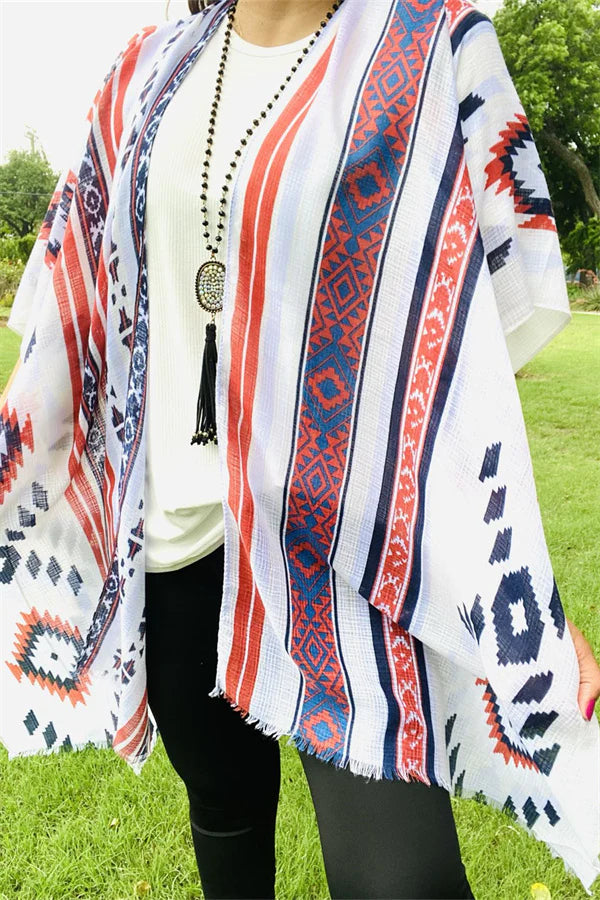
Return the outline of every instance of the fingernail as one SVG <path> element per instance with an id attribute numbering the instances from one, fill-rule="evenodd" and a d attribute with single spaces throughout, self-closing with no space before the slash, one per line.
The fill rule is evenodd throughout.
<path id="1" fill-rule="evenodd" d="M 588 703 L 587 707 L 586 708 L 586 717 L 588 721 L 591 720 L 595 704 L 595 700 L 591 699 Z"/>

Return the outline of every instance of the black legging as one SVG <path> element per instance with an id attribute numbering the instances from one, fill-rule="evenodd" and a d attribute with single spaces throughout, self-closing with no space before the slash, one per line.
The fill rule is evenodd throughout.
<path id="1" fill-rule="evenodd" d="M 275 824 L 280 782 L 279 743 L 245 722 L 224 698 L 208 698 L 215 682 L 218 623 L 223 580 L 224 546 L 184 568 L 164 573 L 146 573 L 147 665 L 149 702 L 170 761 L 187 788 L 194 847 L 205 898 L 275 898 Z M 473 898 L 462 862 L 448 791 L 440 787 L 399 780 L 369 780 L 300 752 L 315 808 L 331 898 L 389 898 Z"/>

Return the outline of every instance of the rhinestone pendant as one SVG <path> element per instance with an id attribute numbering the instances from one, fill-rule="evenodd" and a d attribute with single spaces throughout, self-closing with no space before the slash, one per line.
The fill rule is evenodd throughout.
<path id="1" fill-rule="evenodd" d="M 197 272 L 195 284 L 196 297 L 200 306 L 208 312 L 214 313 L 222 309 L 225 281 L 225 265 L 221 262 L 215 259 L 211 259 L 201 265 Z"/>

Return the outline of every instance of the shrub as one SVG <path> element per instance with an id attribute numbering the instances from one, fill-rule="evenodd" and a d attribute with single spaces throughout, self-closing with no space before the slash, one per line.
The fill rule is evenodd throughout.
<path id="1" fill-rule="evenodd" d="M 0 237 L 0 260 L 10 260 L 14 261 L 21 260 L 26 263 L 37 237 L 37 233 L 33 232 L 22 237 L 8 236 Z"/>
<path id="2" fill-rule="evenodd" d="M 598 285 L 585 289 L 575 285 L 568 285 L 568 292 L 572 308 L 577 310 L 590 311 L 596 311 L 600 312 L 600 285 Z"/>
<path id="3" fill-rule="evenodd" d="M 12 306 L 13 299 L 24 270 L 25 264 L 21 259 L 15 260 L 0 259 L 0 306 L 7 307 Z"/>

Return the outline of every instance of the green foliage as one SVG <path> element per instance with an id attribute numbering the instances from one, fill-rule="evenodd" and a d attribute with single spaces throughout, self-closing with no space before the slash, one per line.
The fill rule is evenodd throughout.
<path id="1" fill-rule="evenodd" d="M 8 236 L 0 237 L 0 260 L 9 260 L 26 262 L 36 241 L 37 236 L 37 232 L 31 232 L 21 237 L 12 237 Z"/>
<path id="2" fill-rule="evenodd" d="M 24 263 L 19 260 L 12 260 L 0 259 L 0 306 L 11 306 L 16 291 L 24 270 Z"/>
<path id="3" fill-rule="evenodd" d="M 566 234 L 574 228 L 577 222 L 593 213 L 578 176 L 550 144 L 546 137 L 549 132 L 566 148 L 576 151 L 596 190 L 600 192 L 600 9 L 595 0 L 505 0 L 503 7 L 495 15 L 493 21 L 509 71 L 526 112 L 535 137 L 543 168 L 551 190 L 552 201 L 560 235 Z"/>
<path id="4" fill-rule="evenodd" d="M 37 231 L 45 215 L 58 179 L 43 153 L 33 146 L 30 150 L 11 150 L 8 154 L 8 161 L 0 167 L 0 234 L 22 237 L 33 231 Z"/>
<path id="5" fill-rule="evenodd" d="M 526 111 L 533 131 L 549 126 L 565 142 L 572 140 L 581 151 L 596 151 L 600 145 L 600 10 L 594 0 L 505 0 L 504 6 L 495 14 L 494 23 L 506 62 Z"/>
<path id="6" fill-rule="evenodd" d="M 578 221 L 574 228 L 563 239 L 562 246 L 568 258 L 569 268 L 574 269 L 582 268 L 596 270 L 600 264 L 600 218 L 591 216 L 587 221 Z"/>
<path id="7" fill-rule="evenodd" d="M 593 286 L 586 289 L 576 285 L 568 285 L 567 287 L 572 311 L 600 312 L 600 285 Z"/>

